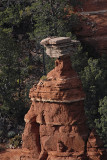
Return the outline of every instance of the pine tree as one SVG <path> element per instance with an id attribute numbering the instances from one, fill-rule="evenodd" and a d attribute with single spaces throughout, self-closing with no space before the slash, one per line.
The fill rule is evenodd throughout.
<path id="1" fill-rule="evenodd" d="M 14 117 L 17 121 L 19 116 L 20 118 L 22 114 L 23 116 L 25 112 L 24 109 L 25 105 L 24 98 L 20 95 L 22 95 L 23 80 L 26 76 L 25 71 L 23 75 L 23 70 L 22 63 L 24 62 L 22 58 L 21 60 L 21 51 L 19 48 L 18 44 L 15 43 L 13 39 L 8 36 L 8 35 L 1 32 L 0 33 L 0 98 L 1 104 L 0 111 L 4 114 L 6 114 L 9 118 Z M 24 112 L 21 111 L 23 110 Z"/>

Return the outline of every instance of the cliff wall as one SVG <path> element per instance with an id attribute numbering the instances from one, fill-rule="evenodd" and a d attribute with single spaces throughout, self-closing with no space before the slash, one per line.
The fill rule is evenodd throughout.
<path id="1" fill-rule="evenodd" d="M 79 9 L 82 11 L 86 11 L 86 12 L 90 11 L 94 11 L 105 10 L 107 9 L 107 0 L 81 0 L 82 4 L 82 7 Z"/>
<path id="2" fill-rule="evenodd" d="M 78 31 L 76 31 L 76 34 L 80 41 L 86 44 L 88 44 L 94 47 L 97 52 L 101 54 L 106 53 L 107 53 L 107 0 L 81 0 L 82 4 L 82 6 L 76 10 L 80 13 L 79 14 L 81 20 L 81 24 L 80 27 Z"/>

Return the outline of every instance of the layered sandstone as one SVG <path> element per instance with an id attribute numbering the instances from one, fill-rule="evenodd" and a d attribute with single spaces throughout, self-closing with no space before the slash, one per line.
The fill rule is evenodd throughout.
<path id="1" fill-rule="evenodd" d="M 54 69 L 47 75 L 46 80 L 40 80 L 35 90 L 35 86 L 31 89 L 30 94 L 31 99 L 33 100 L 45 102 L 54 102 L 67 103 L 76 102 L 82 100 L 84 100 L 84 96 L 85 96 L 82 89 L 81 83 L 76 72 L 72 69 L 71 64 L 71 62 L 69 56 L 65 56 L 63 57 L 59 57 L 61 58 L 57 59 L 55 63 L 56 65 L 55 69 Z"/>
<path id="2" fill-rule="evenodd" d="M 107 0 L 81 0 L 82 4 L 82 6 L 78 9 L 77 10 L 79 13 L 81 21 L 81 25 L 79 29 L 76 33 L 77 36 L 82 43 L 90 45 L 95 48 L 96 51 L 101 54 L 106 53 L 107 55 Z"/>
<path id="3" fill-rule="evenodd" d="M 105 160 L 104 155 L 104 150 L 103 145 L 94 131 L 90 132 L 85 123 L 86 121 L 84 110 L 84 101 L 85 95 L 82 88 L 81 82 L 76 72 L 72 68 L 69 55 L 66 51 L 65 47 L 63 47 L 61 51 L 56 55 L 58 58 L 55 63 L 56 67 L 50 72 L 48 74 L 45 80 L 40 80 L 37 86 L 34 85 L 30 92 L 30 97 L 32 101 L 31 108 L 25 116 L 25 120 L 26 124 L 25 129 L 23 135 L 23 149 L 25 148 L 31 151 L 35 159 L 42 160 L 97 160 L 101 160 L 101 159 Z M 42 43 L 46 47 L 50 48 L 53 54 L 48 50 L 47 51 L 51 56 L 55 56 L 54 50 L 56 47 L 59 51 L 60 46 L 64 46 L 69 43 L 69 48 L 73 46 L 70 43 L 69 38 L 63 38 L 65 37 L 61 38 L 45 39 Z"/>

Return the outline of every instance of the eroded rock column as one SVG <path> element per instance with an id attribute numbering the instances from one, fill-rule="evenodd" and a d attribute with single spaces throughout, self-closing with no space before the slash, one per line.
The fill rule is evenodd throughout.
<path id="1" fill-rule="evenodd" d="M 97 160 L 101 160 L 101 156 L 103 155 L 103 149 L 98 152 L 99 145 L 93 147 L 95 140 L 97 143 L 97 140 L 94 133 L 90 133 L 85 123 L 86 121 L 84 110 L 84 101 L 85 95 L 82 88 L 81 82 L 76 72 L 72 68 L 70 59 L 70 55 L 74 51 L 75 47 L 78 43 L 78 41 L 71 41 L 71 39 L 66 37 L 61 37 L 57 38 L 47 38 L 40 42 L 46 47 L 46 53 L 51 57 L 56 57 L 57 59 L 55 63 L 56 67 L 50 72 L 48 74 L 45 80 L 40 80 L 37 86 L 33 86 L 33 87 L 30 91 L 30 97 L 32 101 L 31 108 L 25 116 L 25 120 L 26 124 L 23 136 L 23 148 L 28 148 L 34 153 L 36 158 L 40 160 L 86 160 L 90 159 L 91 160 L 96 160 L 96 152 L 99 159 Z M 102 145 L 100 142 L 100 148 Z"/>

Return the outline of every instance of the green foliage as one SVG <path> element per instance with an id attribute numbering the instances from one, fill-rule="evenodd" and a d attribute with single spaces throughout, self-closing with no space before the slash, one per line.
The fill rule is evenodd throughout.
<path id="1" fill-rule="evenodd" d="M 22 142 L 22 136 L 20 135 L 16 135 L 15 137 L 10 139 L 9 142 L 10 148 L 16 148 L 21 146 Z"/>
<path id="2" fill-rule="evenodd" d="M 0 12 L 0 16 L 2 17 L 2 21 L 1 21 L 0 25 L 3 25 L 5 23 L 6 25 L 6 23 L 11 25 L 12 23 L 13 25 L 19 23 L 20 19 L 20 13 L 19 15 L 20 6 L 17 5 L 16 8 L 14 6 L 7 8 L 2 12 Z"/>
<path id="3" fill-rule="evenodd" d="M 84 82 L 84 84 L 83 84 L 86 91 L 88 90 L 90 86 L 96 86 L 97 87 L 101 82 L 103 84 L 104 77 L 105 77 L 103 73 L 103 70 L 100 66 L 99 61 L 100 60 L 96 59 L 89 58 L 88 62 L 88 66 L 85 67 L 83 72 L 82 75 L 82 79 Z"/>
<path id="4" fill-rule="evenodd" d="M 31 14 L 28 6 L 30 5 L 30 1 L 29 3 L 26 1 L 20 1 L 16 2 L 13 2 L 9 4 L 8 5 L 8 1 L 7 4 L 2 4 L 4 8 L 4 10 L 2 11 L 0 11 L 0 20 L 1 18 L 0 24 L 0 28 L 3 32 L 7 33 L 16 32 L 16 28 L 21 34 L 22 31 L 25 32 L 31 29 L 32 24 L 31 21 Z M 28 28 L 28 26 L 25 28 L 24 29 L 24 31 L 23 28 L 24 27 L 25 27 L 25 23 L 26 25 L 29 24 L 30 24 Z M 21 30 L 21 27 L 22 29 L 22 30 Z"/>
<path id="5" fill-rule="evenodd" d="M 43 75 L 40 79 L 40 80 L 45 81 L 47 80 L 47 76 Z"/>
<path id="6" fill-rule="evenodd" d="M 99 117 L 98 108 L 99 99 L 101 99 L 104 95 L 105 86 L 103 82 L 105 81 L 105 76 L 103 72 L 103 69 L 101 67 L 98 59 L 94 59 L 90 58 L 89 57 L 88 64 L 81 73 L 81 77 L 83 85 L 86 95 L 86 99 L 85 103 L 86 113 L 87 114 L 90 126 L 92 129 L 95 125 L 94 121 L 95 119 L 95 118 Z"/>
<path id="7" fill-rule="evenodd" d="M 35 68 L 35 66 L 33 65 L 29 65 L 28 68 L 28 72 L 31 73 L 32 73 Z"/>
<path id="8" fill-rule="evenodd" d="M 3 128 L 0 128 L 0 141 L 1 143 L 2 139 L 4 133 Z"/>
<path id="9" fill-rule="evenodd" d="M 67 1 L 59 0 L 47 0 L 45 1 L 41 0 L 35 1 L 31 1 L 31 2 L 23 0 L 24 1 L 17 1 L 13 2 L 9 1 L 2 2 L 4 9 L 3 11 L 0 11 L 0 19 L 1 19 L 0 23 L 0 27 L 3 31 L 7 33 L 11 32 L 15 32 L 15 30 L 18 30 L 20 33 L 24 26 L 24 28 L 23 32 L 29 32 L 30 36 L 34 38 L 37 38 L 36 41 L 43 39 L 44 37 L 51 36 L 66 36 L 67 32 L 71 32 L 71 29 L 77 27 L 78 22 L 79 24 L 79 19 L 77 15 L 72 12 L 71 14 L 69 11 L 74 9 L 72 8 L 76 6 L 81 4 L 81 1 L 79 0 L 69 0 L 71 1 L 65 0 Z"/>
<path id="10" fill-rule="evenodd" d="M 82 4 L 83 3 L 79 0 L 70 0 L 70 4 L 74 7 L 81 6 Z"/>
<path id="11" fill-rule="evenodd" d="M 7 98 L 5 97 L 6 95 L 4 94 L 7 94 L 11 96 L 11 91 L 12 93 L 11 87 L 12 89 L 15 84 L 16 84 L 16 80 L 18 79 L 18 74 L 14 76 L 13 77 L 14 73 L 18 72 L 18 59 L 17 46 L 15 46 L 15 45 L 11 38 L 10 38 L 5 34 L 1 33 L 0 36 L 0 71 L 1 69 L 0 76 L 0 91 L 2 92 L 0 92 L 3 96 L 3 97 Z M 15 87 L 14 90 L 15 92 Z M 8 98 L 10 98 L 9 96 Z"/>
<path id="12" fill-rule="evenodd" d="M 87 52 L 83 52 L 83 49 L 81 45 L 79 45 L 77 51 L 71 55 L 71 59 L 73 68 L 79 73 L 84 70 L 84 67 L 87 66 L 88 62 L 88 53 Z"/>
<path id="13" fill-rule="evenodd" d="M 7 135 L 8 138 L 11 138 L 15 136 L 15 132 L 13 131 L 9 131 Z"/>
<path id="14" fill-rule="evenodd" d="M 50 72 L 55 66 L 55 62 L 56 58 L 50 58 L 47 54 L 45 58 L 46 64 L 46 73 Z"/>
<path id="15" fill-rule="evenodd" d="M 43 59 L 44 73 L 42 74 L 46 74 L 46 72 L 48 72 L 53 68 L 54 64 L 53 65 L 54 61 L 53 60 L 44 55 L 43 49 L 40 45 L 40 41 L 45 38 L 51 36 L 68 36 L 68 35 L 72 36 L 71 30 L 72 31 L 80 23 L 79 20 L 78 15 L 73 12 L 71 14 L 70 10 L 73 10 L 73 6 L 78 5 L 79 5 L 79 1 L 75 1 L 71 0 L 72 1 L 54 0 L 55 1 L 51 0 L 50 1 L 46 0 L 46 1 L 39 0 L 31 4 L 31 6 L 29 6 L 30 13 L 32 13 L 32 25 L 33 31 L 29 33 L 31 39 L 35 39 L 36 41 L 36 48 L 39 48 L 40 53 L 43 53 Z M 45 56 L 46 60 L 44 58 Z M 71 6 L 72 4 L 72 8 Z"/>
<path id="16" fill-rule="evenodd" d="M 8 116 L 12 119 L 13 117 L 18 120 L 19 116 L 18 114 L 21 112 L 20 116 L 23 114 L 25 114 L 24 107 L 25 109 L 24 104 L 25 106 L 24 98 L 21 96 L 22 92 L 23 81 L 26 76 L 25 71 L 23 73 L 23 68 L 24 64 L 25 66 L 27 65 L 23 63 L 23 59 L 21 57 L 21 52 L 20 47 L 16 44 L 12 38 L 11 38 L 5 33 L 0 32 L 0 92 L 1 102 L 2 104 L 0 108 L 0 111 Z"/>
<path id="17" fill-rule="evenodd" d="M 40 40 L 48 36 L 67 36 L 65 35 L 69 32 L 71 32 L 71 28 L 73 24 L 74 25 L 78 23 L 78 19 L 77 15 L 72 13 L 71 16 L 69 12 L 69 6 L 70 8 L 68 1 L 58 0 L 45 1 L 39 0 L 31 4 L 30 11 L 31 12 L 33 13 L 32 19 L 34 24 L 34 30 L 33 35 L 39 40 Z M 72 5 L 74 3 L 73 1 Z M 69 16 L 67 16 L 68 14 Z"/>
<path id="18" fill-rule="evenodd" d="M 107 106 L 106 101 L 107 103 L 107 97 L 105 97 L 107 94 L 107 83 L 106 79 L 107 75 L 107 57 L 106 55 L 102 55 L 102 57 L 100 58 L 95 59 L 91 57 L 89 57 L 88 53 L 84 53 L 81 46 L 79 46 L 78 51 L 71 56 L 72 64 L 73 68 L 78 72 L 82 81 L 83 87 L 86 94 L 85 105 L 85 110 L 88 120 L 88 124 L 90 128 L 96 128 L 98 132 L 99 135 L 101 136 L 105 143 L 106 146 L 107 144 L 107 142 L 104 137 L 107 137 L 107 117 L 107 111 L 106 113 Z"/>
<path id="19" fill-rule="evenodd" d="M 103 139 L 106 147 L 107 147 L 107 96 L 104 97 L 104 98 L 99 101 L 99 107 L 98 111 L 100 115 L 100 118 L 99 119 L 95 119 L 96 127 L 97 127 L 97 131 L 102 139 Z"/>
<path id="20" fill-rule="evenodd" d="M 31 1 L 31 2 L 23 0 L 19 1 L 21 0 L 13 2 L 9 1 L 2 2 L 3 7 L 4 5 L 4 10 L 0 12 L 0 17 L 1 21 L 0 23 L 0 27 L 3 32 L 8 33 L 17 34 L 15 33 L 21 34 L 25 33 L 29 35 L 30 35 L 31 39 L 35 39 L 36 41 L 36 48 L 38 48 L 39 52 L 43 53 L 42 49 L 40 45 L 40 40 L 46 37 L 51 36 L 66 36 L 71 35 L 72 37 L 71 30 L 74 28 L 79 24 L 79 19 L 77 15 L 68 11 L 73 10 L 73 6 L 74 7 L 81 4 L 82 3 L 78 0 L 62 1 L 64 0 L 52 0 L 48 1 L 48 0 L 45 1 L 41 0 L 35 1 Z M 45 68 L 45 63 L 43 60 L 44 66 Z M 46 68 L 48 68 L 47 65 Z M 50 64 L 49 67 L 50 69 Z"/>

